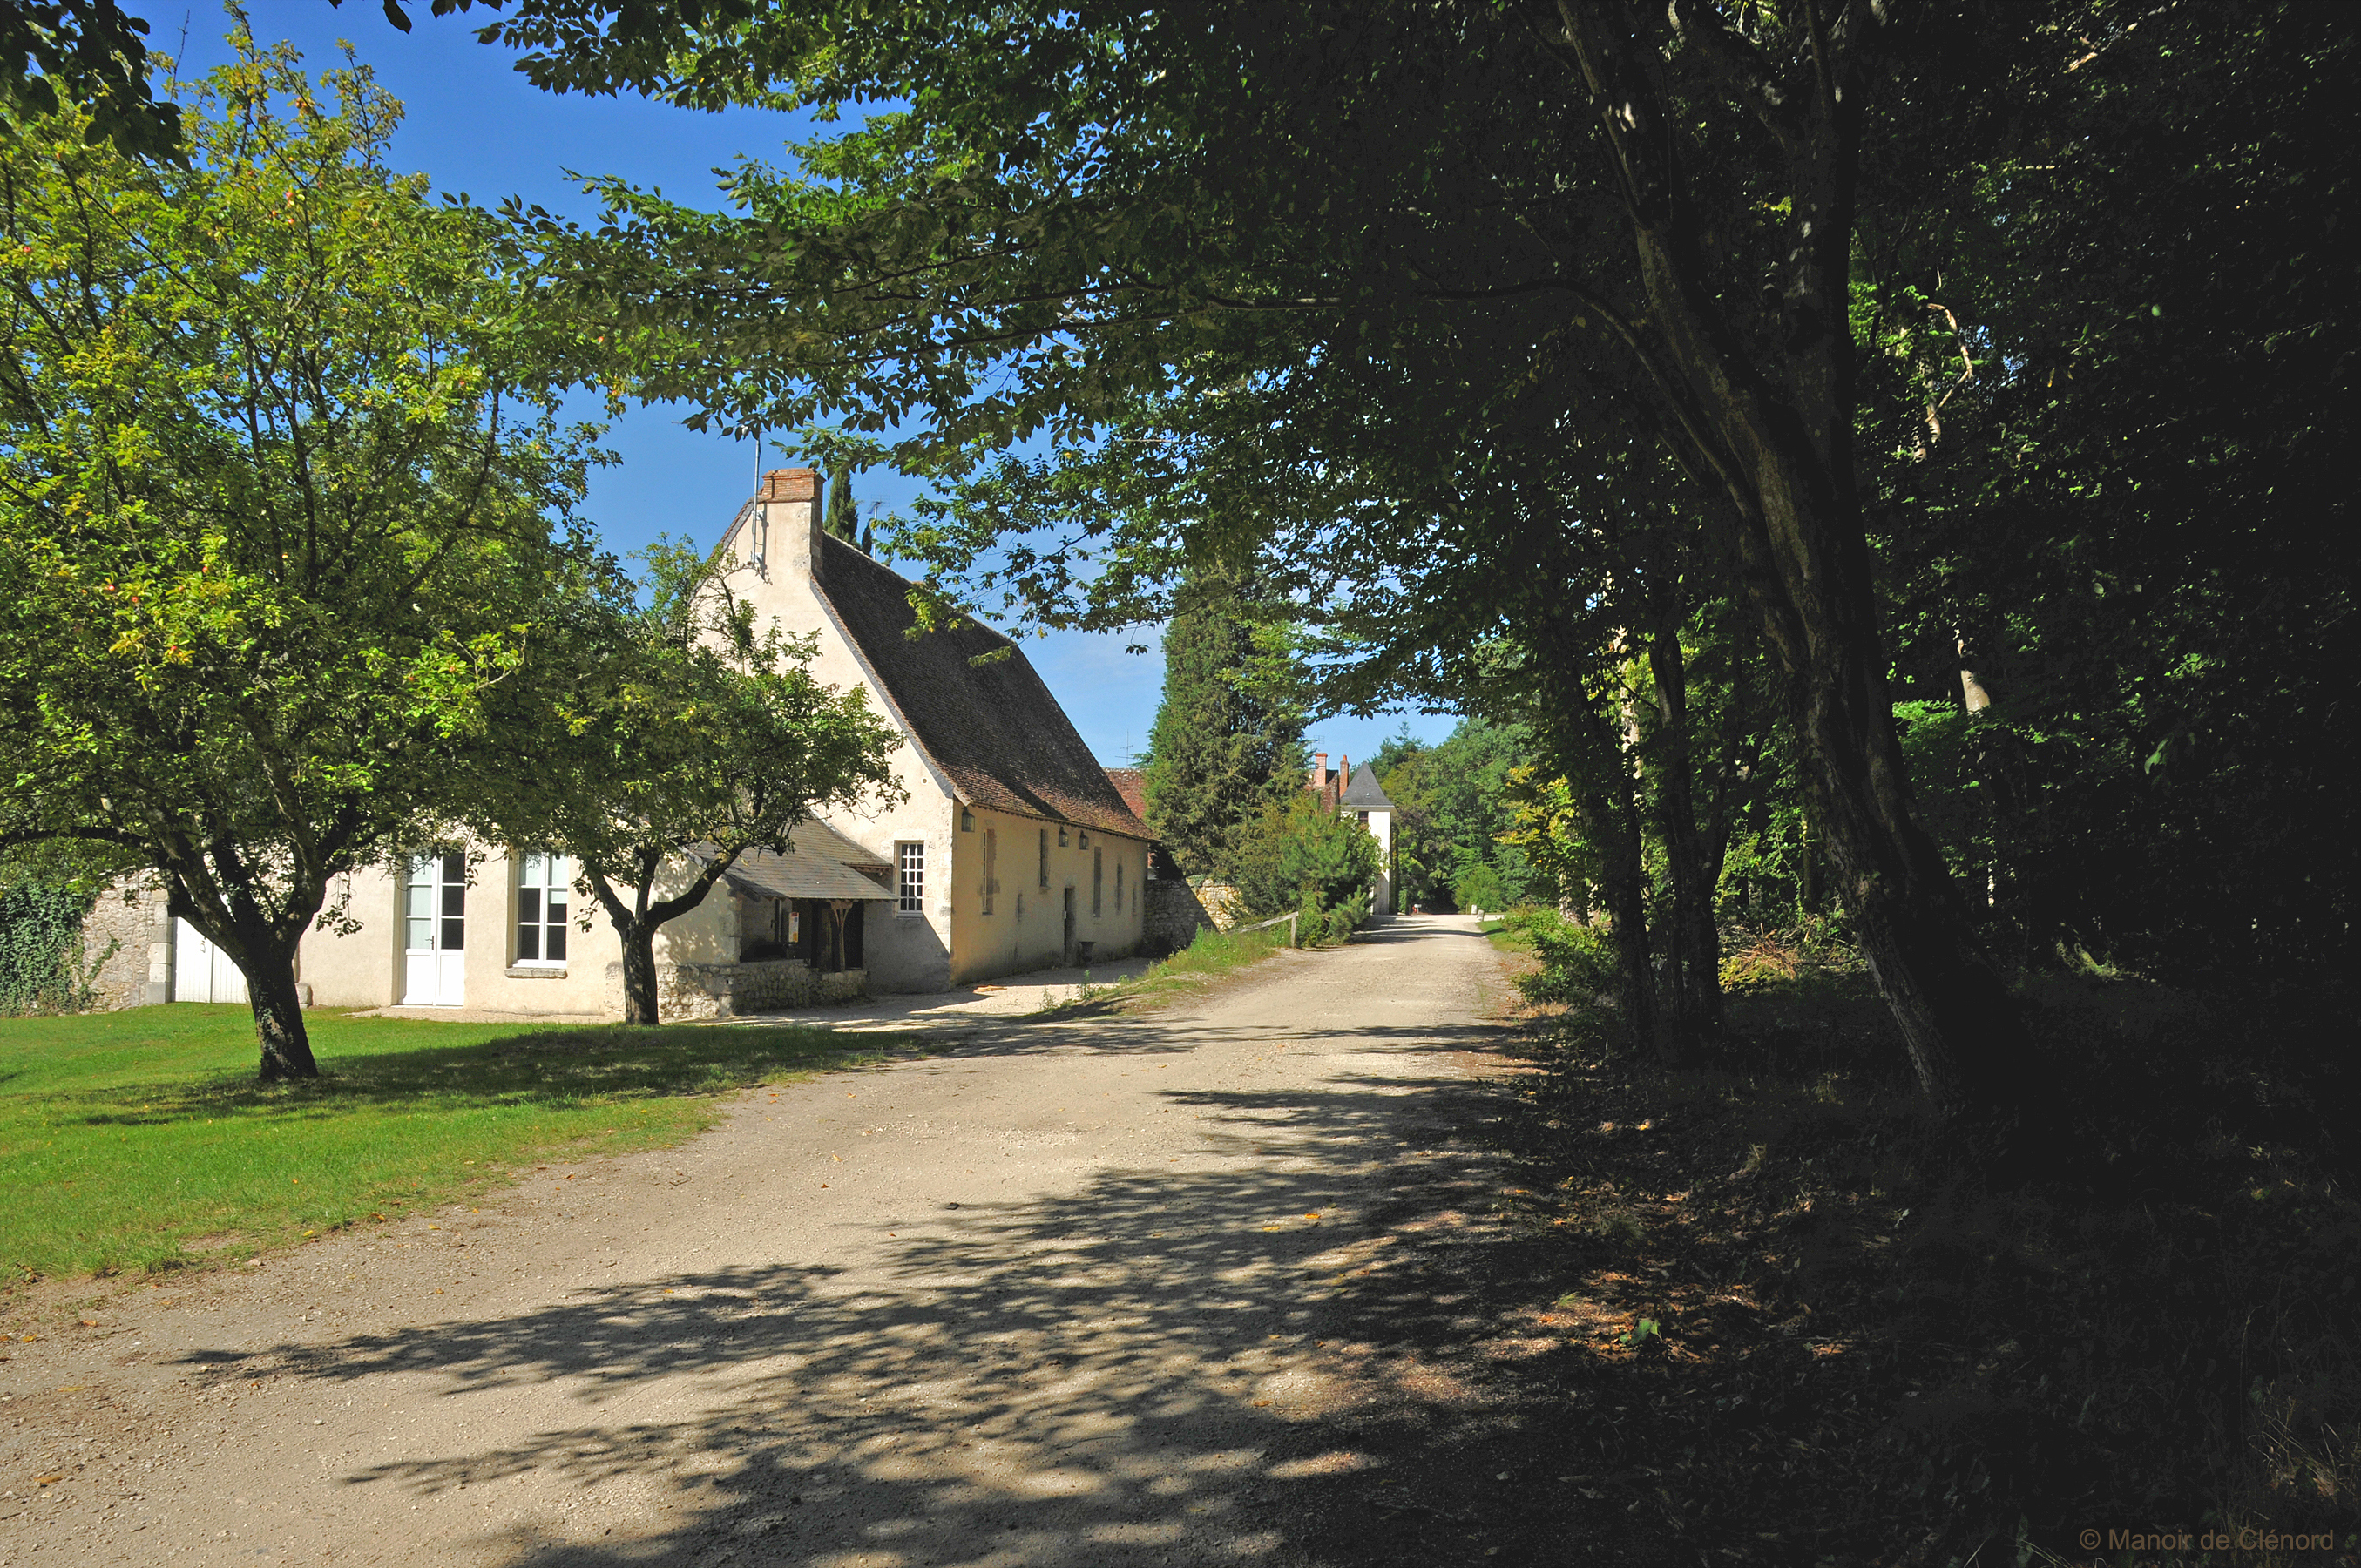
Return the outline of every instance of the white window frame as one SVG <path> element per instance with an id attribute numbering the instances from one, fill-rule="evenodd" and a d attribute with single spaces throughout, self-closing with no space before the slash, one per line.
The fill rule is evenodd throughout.
<path id="1" fill-rule="evenodd" d="M 925 909 L 926 844 L 921 840 L 896 842 L 897 893 L 896 914 L 902 916 L 924 916 Z"/>
<path id="2" fill-rule="evenodd" d="M 561 948 L 571 948 L 566 931 L 572 916 L 571 864 L 568 857 L 534 851 L 519 853 L 511 891 L 515 903 L 511 924 L 512 966 L 517 968 L 564 970 L 567 964 L 566 957 L 548 958 L 548 936 L 557 933 Z M 536 929 L 536 958 L 522 957 L 522 933 L 529 923 Z M 530 923 L 524 917 L 525 894 L 535 893 L 540 916 Z M 541 881 L 530 883 L 527 879 L 537 861 L 542 868 Z M 554 906 L 563 911 L 554 920 L 549 913 Z M 558 897 L 554 905 L 549 896 L 554 888 Z"/>

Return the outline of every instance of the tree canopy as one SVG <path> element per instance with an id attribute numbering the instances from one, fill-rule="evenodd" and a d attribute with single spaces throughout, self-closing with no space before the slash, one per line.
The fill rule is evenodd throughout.
<path id="1" fill-rule="evenodd" d="M 556 417 L 572 343 L 535 311 L 488 214 L 443 204 L 384 162 L 400 111 L 358 67 L 308 77 L 287 49 L 258 49 L 241 29 L 238 59 L 195 93 L 185 163 L 132 159 L 71 108 L 29 124 L 0 154 L 0 568 L 15 586 L 0 609 L 0 759 L 9 779 L 0 839 L 96 842 L 163 877 L 171 907 L 236 962 L 248 979 L 267 1078 L 313 1074 L 294 979 L 294 945 L 317 916 L 338 922 L 340 878 L 430 835 L 497 785 L 513 740 L 487 725 L 486 694 L 535 678 L 539 645 L 591 563 L 573 516 L 594 450 Z"/>
<path id="2" fill-rule="evenodd" d="M 154 97 L 145 41 L 150 25 L 110 0 L 0 0 L 0 113 L 12 135 L 23 135 L 32 124 L 70 109 L 81 116 L 81 134 L 89 141 L 106 140 L 126 156 L 177 158 L 181 155 L 181 104 Z"/>
<path id="3" fill-rule="evenodd" d="M 588 0 L 527 0 L 493 27 L 545 84 L 810 107 L 856 122 L 796 150 L 799 170 L 741 169 L 717 214 L 609 183 L 609 220 L 593 232 L 541 222 L 536 238 L 595 313 L 620 317 L 634 385 L 736 424 L 914 427 L 896 461 L 953 485 L 953 502 L 897 540 L 976 594 L 1003 593 L 1021 614 L 1104 625 L 1157 611 L 1187 559 L 1268 571 L 1301 605 L 1362 625 L 1455 576 L 1460 624 L 1500 633 L 1527 689 L 1544 696 L 1594 834 L 1639 866 L 1638 813 L 1685 844 L 1685 970 L 1707 970 L 1714 758 L 1677 712 L 1642 737 L 1691 757 L 1674 801 L 1616 762 L 1618 637 L 1644 623 L 1651 663 L 1681 655 L 1681 627 L 1719 603 L 1744 619 L 1714 633 L 1779 729 L 1828 873 L 1883 984 L 1927 1096 L 1944 1107 L 2009 1101 L 2034 1069 L 1954 862 L 1919 820 L 1894 700 L 1897 629 L 1917 655 L 2005 635 L 1965 614 L 1940 559 L 1915 580 L 1942 591 L 1897 603 L 1918 543 L 1999 492 L 1951 476 L 2025 479 L 2025 448 L 1981 400 L 2027 400 L 2103 343 L 2133 363 L 2159 307 L 2116 262 L 2170 250 L 2136 245 L 2101 269 L 2119 302 L 2094 310 L 2072 258 L 2105 233 L 2111 164 L 2143 163 L 2162 227 L 2280 191 L 2334 188 L 2320 149 L 2343 145 L 2326 93 L 2350 30 L 2301 7 L 2257 0 L 2208 22 L 2114 0 L 1996 0 L 1969 7 L 1677 4 L 1253 5 L 621 6 Z M 2245 336 L 2301 357 L 2317 269 L 2292 266 L 2231 312 Z M 2281 627 L 2290 639 L 2350 624 L 2334 593 L 2310 598 Z M 1455 650 L 1399 641 L 1395 680 L 1430 680 Z M 2058 496 L 2078 509 L 2106 462 L 2087 447 Z M 2167 655 L 2144 687 L 2192 692 Z M 1653 701 L 1686 689 L 1668 666 L 1647 677 Z M 2163 568 L 2193 583 L 2212 568 L 2186 556 Z M 2044 507 L 2046 541 L 2081 531 Z M 2292 258 L 2323 254 L 2299 218 Z M 1984 367 L 1964 392 L 1953 360 Z"/>

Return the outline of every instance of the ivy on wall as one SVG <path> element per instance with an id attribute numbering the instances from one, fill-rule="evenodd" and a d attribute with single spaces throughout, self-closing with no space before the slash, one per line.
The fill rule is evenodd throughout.
<path id="1" fill-rule="evenodd" d="M 86 963 L 83 951 L 82 923 L 95 901 L 92 894 L 72 886 L 27 879 L 0 889 L 0 1015 L 78 1011 L 91 1004 L 93 977 L 113 949 Z"/>

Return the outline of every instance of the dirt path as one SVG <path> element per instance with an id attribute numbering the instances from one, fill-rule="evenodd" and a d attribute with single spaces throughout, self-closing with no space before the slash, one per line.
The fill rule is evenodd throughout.
<path id="1" fill-rule="evenodd" d="M 1481 1314 L 1455 1260 L 1478 1240 L 1496 1168 L 1466 1142 L 1493 1094 L 1462 1052 L 1484 1048 L 1503 997 L 1497 958 L 1465 919 L 1403 920 L 1341 951 L 1281 955 L 1218 993 L 1153 1016 L 1008 1026 L 944 1055 L 742 1095 L 723 1126 L 677 1150 L 537 1174 L 487 1203 L 325 1240 L 263 1266 L 120 1297 L 90 1327 L 9 1348 L 0 1392 L 0 1563 L 767 1563 L 824 1565 L 1342 1563 L 1532 1560 L 1498 1509 L 1436 1492 L 1441 1451 L 1454 1477 L 1480 1465 L 1516 1421 L 1464 1354 Z"/>

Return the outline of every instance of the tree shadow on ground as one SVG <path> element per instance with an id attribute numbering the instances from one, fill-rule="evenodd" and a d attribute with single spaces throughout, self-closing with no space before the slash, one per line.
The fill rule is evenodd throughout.
<path id="1" fill-rule="evenodd" d="M 580 1489 L 571 1523 L 544 1539 L 500 1538 L 482 1544 L 577 1568 L 629 1562 L 926 1564 L 1562 1563 L 1611 1527 L 1600 1506 L 1556 1482 L 1547 1429 L 1565 1418 L 1573 1356 L 1562 1344 L 1501 1332 L 1500 1303 L 1531 1299 L 1548 1257 L 1492 1216 L 1502 1172 L 1482 1146 L 1486 1124 L 1506 1110 L 1498 1086 L 1416 1084 L 1354 1065 L 1352 1058 L 1474 1047 L 1487 1030 L 1304 1032 L 1289 1044 L 1351 1046 L 1327 1083 L 1312 1089 L 1173 1092 L 1225 1154 L 1267 1156 L 1185 1171 L 1113 1168 L 1049 1200 L 941 1206 L 896 1217 L 883 1262 L 855 1281 L 829 1269 L 777 1265 L 691 1272 L 599 1289 L 521 1315 L 264 1351 L 289 1376 L 328 1383 L 398 1372 L 437 1376 L 446 1394 L 562 1380 L 583 1406 L 623 1409 L 649 1378 L 694 1378 L 704 1391 L 693 1413 L 544 1430 L 522 1443 L 418 1458 L 351 1475 L 347 1483 L 440 1493 L 537 1472 Z M 674 1488 L 654 1536 L 626 1525 L 595 1537 L 601 1487 L 660 1477 Z"/>
<path id="2" fill-rule="evenodd" d="M 317 1080 L 264 1085 L 246 1070 L 177 1080 L 58 1091 L 49 1097 L 52 1119 L 99 1126 L 142 1126 L 230 1116 L 317 1119 L 365 1110 L 418 1107 L 450 1110 L 501 1105 L 571 1105 L 593 1097 L 620 1099 L 709 1092 L 741 1087 L 782 1074 L 832 1067 L 876 1056 L 903 1043 L 900 1035 L 850 1036 L 810 1025 L 781 1022 L 768 1026 L 722 1030 L 684 1025 L 635 1029 L 621 1025 L 526 1030 L 446 1046 L 419 1046 L 388 1051 L 324 1053 L 324 1075 Z"/>

